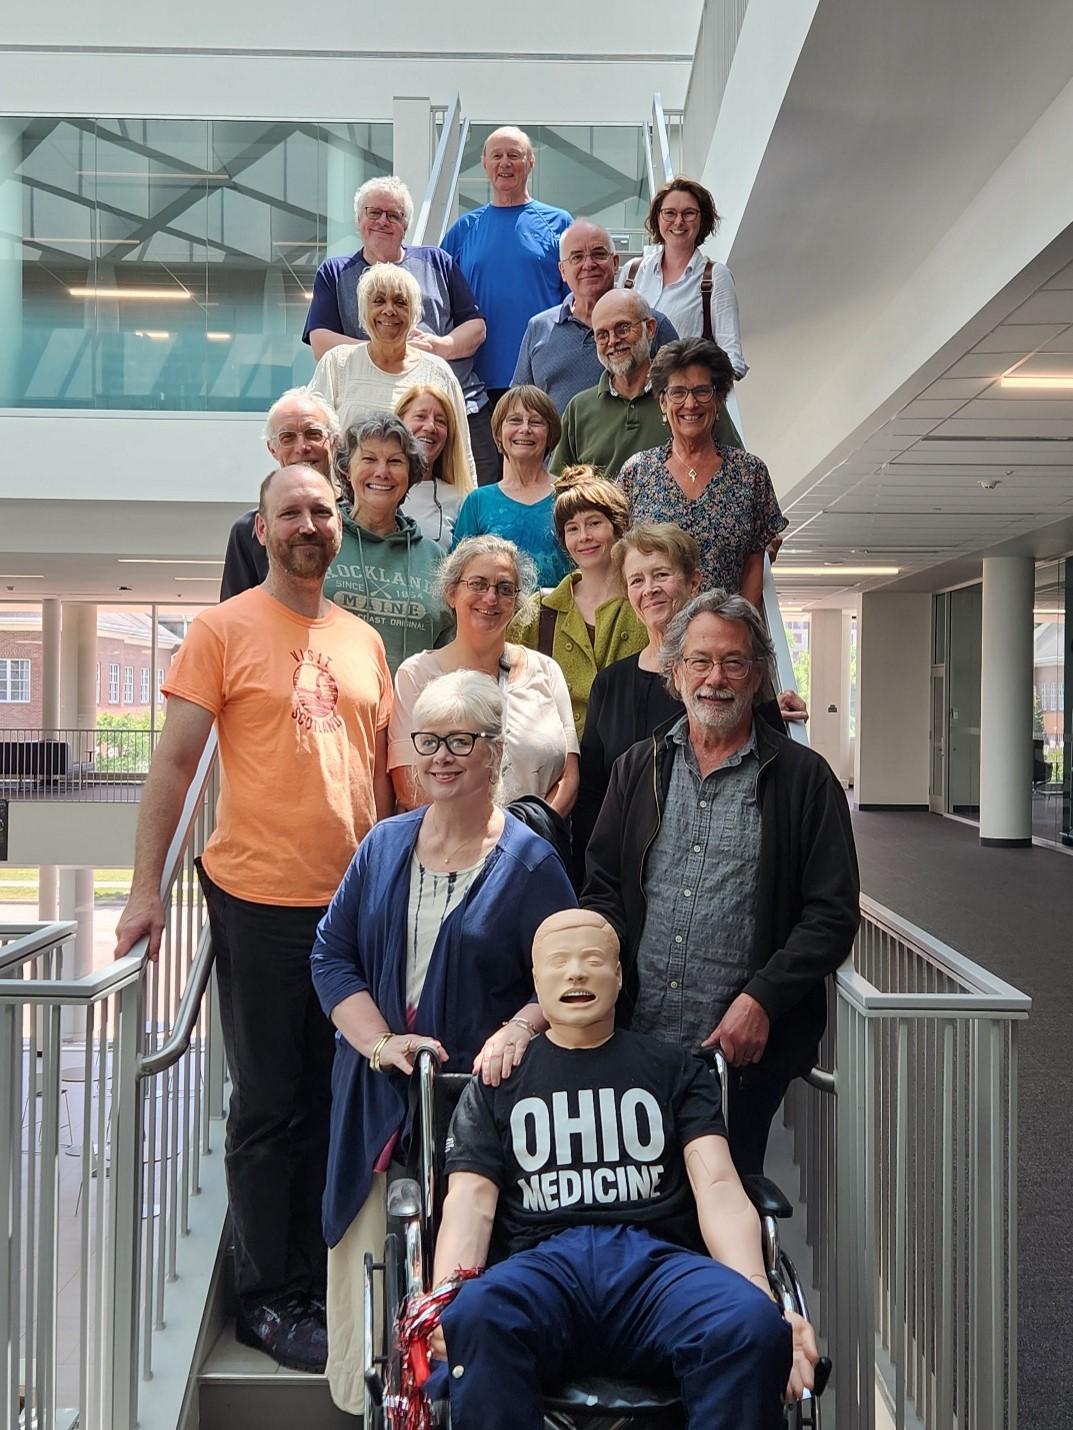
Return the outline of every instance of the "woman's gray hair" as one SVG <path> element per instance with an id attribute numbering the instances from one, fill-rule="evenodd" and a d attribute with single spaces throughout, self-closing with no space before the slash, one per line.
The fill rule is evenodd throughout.
<path id="1" fill-rule="evenodd" d="M 765 675 L 773 684 L 775 679 L 774 647 L 761 614 L 754 605 L 741 595 L 716 587 L 694 597 L 672 618 L 667 627 L 660 652 L 660 669 L 670 693 L 676 697 L 679 693 L 674 677 L 674 670 L 683 658 L 689 626 L 695 618 L 707 614 L 729 621 L 739 621 L 745 625 L 749 633 L 753 660 L 763 666 Z"/>
<path id="2" fill-rule="evenodd" d="M 370 194 L 377 192 L 389 193 L 397 203 L 405 218 L 405 228 L 408 229 L 412 220 L 414 208 L 412 196 L 406 184 L 398 176 L 390 175 L 368 180 L 359 187 L 354 196 L 354 211 L 355 227 L 358 227 L 362 210 Z"/>
<path id="3" fill-rule="evenodd" d="M 359 321 L 366 332 L 370 332 L 369 313 L 371 302 L 375 295 L 389 291 L 402 292 L 405 296 L 411 328 L 421 320 L 423 300 L 421 290 L 415 278 L 397 263 L 379 262 L 371 265 L 362 275 L 357 286 L 357 300 Z"/>
<path id="4" fill-rule="evenodd" d="M 408 463 L 408 478 L 407 493 L 424 476 L 424 459 L 416 440 L 402 421 L 392 413 L 386 411 L 376 413 L 348 428 L 341 443 L 336 447 L 334 455 L 334 474 L 342 499 L 352 504 L 355 497 L 348 472 L 354 455 L 361 443 L 372 440 L 396 440 Z"/>
<path id="5" fill-rule="evenodd" d="M 498 683 L 486 673 L 465 669 L 460 669 L 435 678 L 420 691 L 412 709 L 411 722 L 414 731 L 446 726 L 494 737 L 490 742 L 493 754 L 490 777 L 492 800 L 498 797 L 503 753 L 504 717 L 503 698 Z"/>
<path id="6" fill-rule="evenodd" d="M 485 534 L 462 539 L 440 565 L 436 583 L 438 594 L 446 601 L 446 595 L 457 587 L 464 575 L 466 567 L 476 558 L 487 555 L 510 559 L 515 571 L 515 584 L 519 587 L 515 602 L 515 620 L 528 623 L 532 619 L 538 592 L 537 570 L 534 561 L 511 541 L 492 534 Z"/>

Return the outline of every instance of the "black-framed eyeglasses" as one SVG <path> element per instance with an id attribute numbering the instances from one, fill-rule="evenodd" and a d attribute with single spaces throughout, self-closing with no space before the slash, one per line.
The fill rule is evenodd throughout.
<path id="1" fill-rule="evenodd" d="M 594 340 L 599 345 L 606 343 L 613 337 L 620 340 L 627 338 L 633 331 L 642 327 L 642 322 L 638 320 L 624 320 L 615 324 L 609 329 L 600 329 L 594 330 Z"/>
<path id="2" fill-rule="evenodd" d="M 365 217 L 373 221 L 379 221 L 384 219 L 396 225 L 401 225 L 405 223 L 405 216 L 402 212 L 397 210 L 365 206 L 363 210 Z"/>
<path id="3" fill-rule="evenodd" d="M 497 735 L 484 732 L 456 731 L 443 736 L 427 731 L 416 731 L 411 734 L 411 741 L 418 754 L 427 757 L 434 756 L 444 745 L 451 754 L 461 757 L 471 755 L 477 740 L 495 740 Z"/>
<path id="4" fill-rule="evenodd" d="M 691 387 L 681 386 L 671 386 L 666 389 L 666 395 L 669 401 L 677 405 L 682 404 L 691 396 L 699 403 L 707 403 L 715 397 L 715 388 L 713 384 L 699 384 Z"/>
<path id="5" fill-rule="evenodd" d="M 513 600 L 518 596 L 519 587 L 514 583 L 504 580 L 493 583 L 480 576 L 474 576 L 466 578 L 461 578 L 458 584 L 464 586 L 474 595 L 483 595 L 493 588 L 497 597 L 506 600 Z"/>
<path id="6" fill-rule="evenodd" d="M 716 666 L 720 667 L 724 677 L 731 681 L 744 680 L 754 661 L 732 656 L 721 660 L 702 656 L 684 657 L 681 664 L 694 676 L 703 677 L 711 673 Z"/>

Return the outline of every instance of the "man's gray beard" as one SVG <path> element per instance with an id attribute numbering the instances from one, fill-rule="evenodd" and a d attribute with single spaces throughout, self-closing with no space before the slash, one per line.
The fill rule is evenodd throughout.
<path id="1" fill-rule="evenodd" d="M 733 700 L 717 702 L 699 698 L 698 692 L 685 698 L 687 713 L 699 723 L 709 729 L 722 730 L 733 729 L 742 721 L 747 710 L 752 708 L 752 693 L 741 691 L 733 694 Z"/>

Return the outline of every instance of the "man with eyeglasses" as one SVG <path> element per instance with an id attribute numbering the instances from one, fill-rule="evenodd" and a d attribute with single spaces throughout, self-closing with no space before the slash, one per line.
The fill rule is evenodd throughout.
<path id="1" fill-rule="evenodd" d="M 332 457 L 338 438 L 338 420 L 334 411 L 325 401 L 302 388 L 292 388 L 282 394 L 269 409 L 265 422 L 263 436 L 270 454 L 280 468 L 301 464 L 312 468 L 331 480 Z M 225 553 L 220 595 L 221 602 L 263 583 L 269 571 L 268 552 L 256 533 L 255 525 L 258 508 L 254 507 L 243 514 L 232 526 Z"/>
<path id="2" fill-rule="evenodd" d="M 578 218 L 559 239 L 559 270 L 571 293 L 560 303 L 531 317 L 522 342 L 511 385 L 532 384 L 547 392 L 561 415 L 575 395 L 599 383 L 602 363 L 594 337 L 593 311 L 598 301 L 613 289 L 619 259 L 608 231 L 588 219 Z M 653 351 L 679 335 L 663 313 L 650 313 L 654 324 L 648 344 Z"/>
<path id="3" fill-rule="evenodd" d="M 488 337 L 476 358 L 476 368 L 488 390 L 492 408 L 509 387 L 528 318 L 566 296 L 557 261 L 559 236 L 572 222 L 571 214 L 530 197 L 529 181 L 534 165 L 534 151 L 528 135 L 513 126 L 504 126 L 489 135 L 482 149 L 481 163 L 491 188 L 490 202 L 461 215 L 444 236 L 443 245 L 461 267 L 488 322 Z"/>
<path id="4" fill-rule="evenodd" d="M 562 415 L 562 435 L 549 464 L 555 475 L 575 464 L 589 464 L 613 478 L 628 457 L 664 444 L 667 434 L 660 408 L 649 381 L 653 348 L 658 346 L 656 318 L 645 299 L 635 292 L 613 288 L 598 299 L 591 311 L 591 325 L 596 357 L 602 370 L 597 383 L 571 397 Z M 721 406 L 714 433 L 716 442 L 741 448 L 742 443 L 731 418 Z"/>
<path id="5" fill-rule="evenodd" d="M 580 903 L 606 917 L 621 938 L 625 979 L 621 1013 L 631 1028 L 692 1049 L 720 1047 L 730 1065 L 734 1084 L 731 1152 L 740 1175 L 762 1173 L 770 1124 L 793 1077 L 805 1075 L 814 1064 L 826 1020 L 826 980 L 850 954 L 859 918 L 859 876 L 847 800 L 831 769 L 818 753 L 787 738 L 753 713 L 759 690 L 773 667 L 772 645 L 760 613 L 744 597 L 713 589 L 696 597 L 669 623 L 661 650 L 661 668 L 671 692 L 686 709 L 619 757 L 587 851 L 587 878 Z"/>
<path id="6" fill-rule="evenodd" d="M 413 217 L 413 200 L 407 185 L 396 176 L 370 179 L 357 190 L 354 200 L 355 223 L 363 245 L 355 254 L 325 258 L 317 271 L 303 336 L 318 361 L 331 347 L 367 341 L 369 336 L 360 322 L 356 287 L 366 269 L 377 262 L 394 262 L 414 276 L 422 293 L 422 319 L 408 340 L 410 345 L 440 356 L 449 363 L 463 391 L 478 481 L 481 485 L 499 479 L 499 457 L 491 437 L 489 397 L 475 367 L 475 356 L 486 338 L 486 322 L 458 263 L 443 248 L 422 245 L 406 246 L 403 241 Z"/>

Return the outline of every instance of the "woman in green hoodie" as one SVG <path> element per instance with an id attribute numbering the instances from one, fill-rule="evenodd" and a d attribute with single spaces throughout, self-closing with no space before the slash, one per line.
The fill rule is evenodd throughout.
<path id="1" fill-rule="evenodd" d="M 347 430 L 336 456 L 336 474 L 341 492 L 342 544 L 325 577 L 324 594 L 337 605 L 365 619 L 381 635 L 392 675 L 407 656 L 448 643 L 453 634 L 453 614 L 436 592 L 436 573 L 444 553 L 438 544 L 424 537 L 416 522 L 398 509 L 412 485 L 423 477 L 423 457 L 412 435 L 398 417 L 386 412 L 373 415 Z"/>

